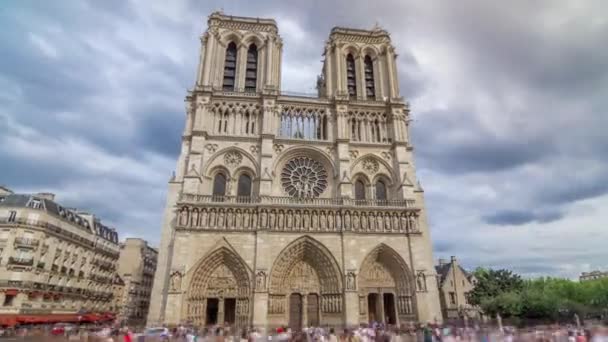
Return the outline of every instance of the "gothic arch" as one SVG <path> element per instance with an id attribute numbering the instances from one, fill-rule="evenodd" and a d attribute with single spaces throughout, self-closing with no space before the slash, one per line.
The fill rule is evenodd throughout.
<path id="1" fill-rule="evenodd" d="M 392 186 L 398 178 L 395 174 L 390 164 L 386 161 L 374 154 L 370 153 L 358 157 L 353 163 L 352 161 L 350 171 L 351 173 L 359 171 L 355 171 L 358 166 L 366 159 L 370 159 L 376 162 L 381 166 L 373 175 L 374 181 L 378 175 L 382 175 L 387 178 Z"/>
<path id="2" fill-rule="evenodd" d="M 288 161 L 292 158 L 299 156 L 308 156 L 313 158 L 317 157 L 317 159 L 328 167 L 328 173 L 334 177 L 339 176 L 336 172 L 336 166 L 331 157 L 325 152 L 318 148 L 309 146 L 293 146 L 284 150 L 278 157 L 275 162 L 273 166 L 273 170 L 275 170 L 275 173 L 280 174 L 280 168 Z"/>
<path id="3" fill-rule="evenodd" d="M 252 43 L 256 45 L 258 51 L 261 51 L 265 46 L 264 42 L 264 38 L 260 35 L 254 32 L 247 32 L 241 39 L 242 44 L 246 46 L 248 48 Z"/>
<path id="4" fill-rule="evenodd" d="M 361 48 L 361 55 L 364 56 L 369 55 L 373 62 L 380 54 L 380 53 L 376 47 L 372 45 L 367 45 Z"/>
<path id="5" fill-rule="evenodd" d="M 218 41 L 223 46 L 221 47 L 226 48 L 230 42 L 234 42 L 237 46 L 237 50 L 239 48 L 238 47 L 241 43 L 243 39 L 243 35 L 240 32 L 236 31 L 227 31 L 221 35 Z"/>
<path id="6" fill-rule="evenodd" d="M 246 165 L 245 159 L 252 164 L 248 169 L 254 170 L 258 170 L 258 164 L 251 154 L 247 152 L 243 149 L 235 146 L 231 146 L 223 149 L 214 153 L 208 160 L 204 169 L 202 173 L 207 177 L 211 177 L 214 170 L 221 164 L 224 168 L 223 163 L 216 163 L 216 159 L 224 156 L 227 152 L 236 151 L 244 158 L 240 165 Z M 254 177 L 258 175 L 253 174 Z"/>
<path id="7" fill-rule="evenodd" d="M 184 299 L 187 319 L 199 325 L 206 324 L 206 309 L 208 300 L 219 300 L 222 304 L 225 299 L 232 299 L 235 303 L 234 314 L 235 323 L 238 327 L 247 325 L 250 312 L 250 300 L 252 288 L 251 277 L 252 272 L 244 261 L 230 246 L 223 238 L 217 247 L 201 258 L 197 264 L 190 269 L 187 276 L 190 280 L 187 293 Z"/>
<path id="8" fill-rule="evenodd" d="M 318 241 L 308 236 L 303 236 L 292 242 L 284 248 L 275 260 L 269 276 L 269 296 L 268 311 L 270 324 L 286 324 L 294 309 L 292 301 L 292 296 L 300 296 L 304 298 L 314 296 L 317 307 L 317 315 L 327 322 L 335 321 L 337 324 L 342 318 L 343 303 L 342 294 L 342 273 L 334 257 L 328 249 Z"/>
<path id="9" fill-rule="evenodd" d="M 415 277 L 405 261 L 394 249 L 383 243 L 381 243 L 369 252 L 363 261 L 360 268 L 358 279 L 358 286 L 360 297 L 360 312 L 365 312 L 365 316 L 371 319 L 370 313 L 368 307 L 370 295 L 379 295 L 388 294 L 392 295 L 396 317 L 400 320 L 407 320 L 412 319 L 415 315 Z M 374 319 L 378 319 L 377 315 Z"/>
<path id="10" fill-rule="evenodd" d="M 361 52 L 360 48 L 357 46 L 356 45 L 347 43 L 347 44 L 343 46 L 342 51 L 344 56 L 346 56 L 350 53 L 353 57 L 356 62 L 360 56 Z"/>

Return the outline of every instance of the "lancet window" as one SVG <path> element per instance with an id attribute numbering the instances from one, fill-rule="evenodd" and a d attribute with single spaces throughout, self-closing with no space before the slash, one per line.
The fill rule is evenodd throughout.
<path id="1" fill-rule="evenodd" d="M 373 64 L 372 60 L 369 56 L 365 56 L 364 63 L 364 71 L 366 95 L 367 99 L 371 100 L 375 100 L 375 88 L 373 68 Z"/>
<path id="2" fill-rule="evenodd" d="M 378 180 L 375 185 L 375 190 L 376 200 L 387 200 L 387 190 L 384 181 L 380 180 Z"/>
<path id="3" fill-rule="evenodd" d="M 256 44 L 250 44 L 247 54 L 247 59 L 245 81 L 245 92 L 255 92 L 257 84 L 257 71 L 258 53 Z"/>
<path id="4" fill-rule="evenodd" d="M 347 80 L 348 94 L 352 97 L 356 97 L 357 93 L 357 86 L 356 75 L 355 62 L 353 57 L 352 54 L 348 54 L 346 58 Z"/>
<path id="5" fill-rule="evenodd" d="M 283 109 L 281 116 L 281 123 L 279 129 L 279 137 L 288 138 L 312 140 L 328 140 L 328 120 L 326 111 L 324 109 L 304 108 L 290 106 Z"/>
<path id="6" fill-rule="evenodd" d="M 351 141 L 370 142 L 383 143 L 392 142 L 388 135 L 386 114 L 381 112 L 369 112 L 351 111 L 349 113 L 348 122 L 350 127 Z"/>
<path id="7" fill-rule="evenodd" d="M 238 135 L 253 135 L 257 134 L 260 111 L 260 106 L 256 103 L 248 103 L 216 102 L 212 107 L 214 132 L 217 134 Z"/>
<path id="8" fill-rule="evenodd" d="M 237 60 L 237 48 L 235 43 L 231 42 L 228 46 L 226 50 L 225 59 L 224 69 L 223 86 L 223 90 L 228 91 L 233 91 L 235 88 L 236 64 Z"/>
<path id="9" fill-rule="evenodd" d="M 252 181 L 250 176 L 246 174 L 241 174 L 243 175 L 239 176 L 237 190 L 237 196 L 242 197 L 250 197 L 251 195 Z"/>

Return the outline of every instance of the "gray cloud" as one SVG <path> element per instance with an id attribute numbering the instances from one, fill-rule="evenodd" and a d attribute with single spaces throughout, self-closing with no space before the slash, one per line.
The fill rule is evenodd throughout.
<path id="1" fill-rule="evenodd" d="M 157 244 L 165 185 L 176 160 L 184 122 L 183 98 L 193 83 L 199 51 L 198 40 L 210 12 L 221 8 L 231 14 L 276 18 L 284 41 L 282 88 L 310 93 L 320 72 L 323 44 L 333 26 L 370 28 L 377 22 L 389 30 L 397 50 L 401 92 L 412 105 L 411 129 L 420 177 L 425 188 L 437 255 L 458 255 L 470 268 L 478 264 L 510 266 L 523 273 L 571 276 L 588 267 L 602 267 L 594 259 L 608 258 L 608 254 L 581 247 L 562 258 L 561 252 L 570 239 L 587 246 L 607 237 L 599 227 L 607 223 L 601 209 L 608 203 L 608 144 L 605 90 L 608 86 L 608 49 L 604 48 L 608 25 L 602 16 L 608 5 L 600 0 L 577 5 L 550 1 L 496 3 L 468 0 L 455 3 L 384 1 L 286 2 L 151 1 L 18 2 L 1 11 L 0 50 L 3 60 L 0 69 L 0 181 L 20 191 L 56 191 L 67 203 L 95 211 L 125 234 L 140 234 Z M 544 232 L 567 235 L 576 228 L 580 235 L 555 240 Z M 507 243 L 522 256 L 514 259 L 503 245 Z M 531 235 L 545 244 L 531 246 Z M 501 225 L 518 226 L 505 230 Z M 542 256 L 534 253 L 544 247 Z"/>

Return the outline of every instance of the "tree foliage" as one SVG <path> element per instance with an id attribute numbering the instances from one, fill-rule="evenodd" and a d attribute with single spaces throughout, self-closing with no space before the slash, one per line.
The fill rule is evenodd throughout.
<path id="1" fill-rule="evenodd" d="M 509 317 L 548 321 L 569 320 L 576 314 L 582 319 L 591 315 L 598 316 L 608 314 L 608 279 L 602 279 L 584 282 L 577 282 L 565 279 L 551 278 L 541 278 L 525 280 L 508 270 L 495 270 L 479 268 L 474 272 L 477 282 L 475 288 L 470 294 L 470 302 L 480 306 L 486 314 L 493 316 L 499 313 L 504 317 Z"/>

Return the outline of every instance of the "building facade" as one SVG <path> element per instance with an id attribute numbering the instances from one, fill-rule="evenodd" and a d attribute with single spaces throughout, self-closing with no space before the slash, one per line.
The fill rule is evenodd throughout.
<path id="1" fill-rule="evenodd" d="M 438 285 L 440 298 L 441 308 L 444 319 L 449 320 L 467 318 L 480 318 L 480 314 L 479 308 L 469 303 L 468 293 L 473 290 L 476 282 L 475 277 L 462 268 L 457 261 L 456 257 L 452 256 L 450 260 L 440 259 L 436 269 L 438 276 Z"/>
<path id="2" fill-rule="evenodd" d="M 362 322 L 381 321 L 394 324 L 416 321 L 442 321 L 422 187 L 417 182 L 409 130 L 409 107 L 399 93 L 395 51 L 387 31 L 333 28 L 324 48 L 324 61 L 315 96 L 291 96 L 280 90 L 282 42 L 274 19 L 235 17 L 213 12 L 203 37 L 195 87 L 186 96 L 186 122 L 175 176 L 170 180 L 159 251 L 159 263 L 153 290 L 147 325 L 189 323 L 200 325 L 219 323 L 269 328 L 287 324 L 296 330 L 305 325 L 355 325 Z"/>
<path id="3" fill-rule="evenodd" d="M 73 209 L 66 208 L 54 201 L 54 195 L 49 193 L 33 194 L 16 194 L 5 188 L 0 188 L 0 304 L 0 314 L 71 314 L 87 312 L 111 312 L 113 292 L 113 277 L 119 254 L 118 236 L 115 230 L 104 225 L 94 215 Z"/>
<path id="4" fill-rule="evenodd" d="M 124 284 L 124 290 L 119 300 L 118 319 L 132 325 L 144 325 L 147 318 L 153 281 L 157 263 L 158 251 L 150 246 L 145 240 L 137 238 L 128 238 L 120 245 L 120 254 L 117 274 Z"/>
<path id="5" fill-rule="evenodd" d="M 579 280 L 580 282 L 593 280 L 605 278 L 608 278 L 608 272 L 604 272 L 597 270 L 589 272 L 582 272 L 580 276 L 579 275 Z"/>

